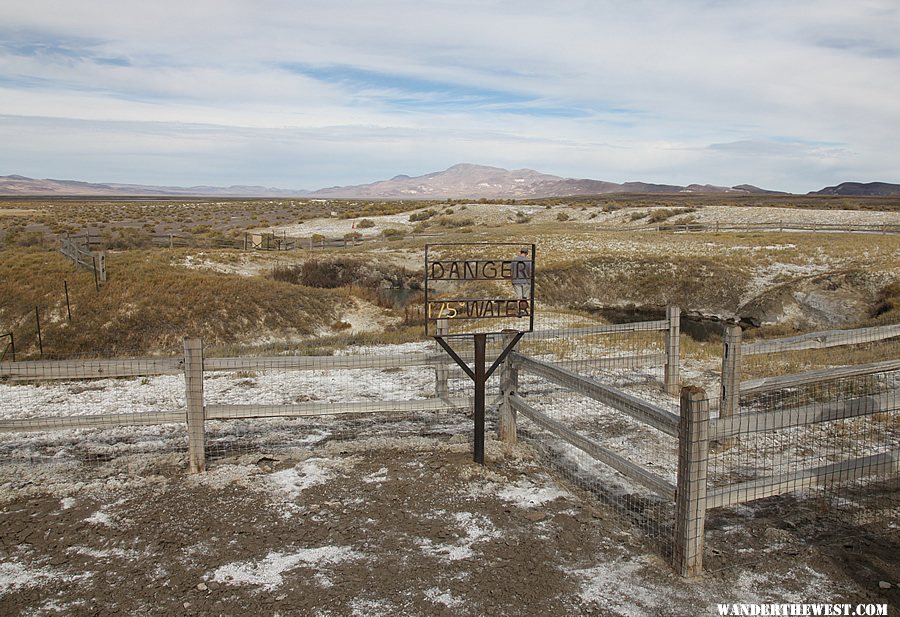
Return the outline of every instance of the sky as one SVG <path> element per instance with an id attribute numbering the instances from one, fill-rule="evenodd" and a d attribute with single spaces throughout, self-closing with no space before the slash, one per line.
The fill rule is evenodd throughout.
<path id="1" fill-rule="evenodd" d="M 0 175 L 180 186 L 262 185 L 290 189 L 315 189 L 439 171 L 459 162 L 616 182 L 743 184 L 801 193 L 846 181 L 900 182 L 900 0 L 633 0 L 533 1 L 321 0 L 31 1 L 0 3 Z"/>

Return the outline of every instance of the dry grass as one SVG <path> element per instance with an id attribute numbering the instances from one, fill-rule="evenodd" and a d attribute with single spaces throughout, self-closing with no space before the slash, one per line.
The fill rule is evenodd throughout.
<path id="1" fill-rule="evenodd" d="M 239 345 L 261 335 L 270 340 L 293 339 L 331 328 L 350 294 L 374 304 L 385 304 L 368 283 L 326 291 L 269 279 L 191 270 L 172 265 L 197 251 L 146 249 L 151 234 L 185 231 L 209 246 L 238 242 L 245 229 L 332 216 L 376 216 L 416 209 L 419 224 L 438 231 L 440 242 L 505 242 L 538 244 L 537 299 L 555 309 L 585 308 L 588 300 L 608 306 L 678 304 L 684 311 L 730 312 L 761 289 L 818 273 L 852 269 L 896 277 L 900 245 L 896 236 L 770 232 L 681 234 L 606 230 L 586 221 L 591 214 L 637 208 L 657 217 L 714 205 L 838 208 L 900 210 L 900 199 L 692 195 L 636 195 L 537 200 L 542 205 L 566 204 L 570 221 L 544 220 L 557 212 L 486 227 L 471 216 L 476 209 L 461 203 L 395 202 L 275 200 L 20 200 L 0 201 L 0 245 L 7 244 L 0 267 L 0 333 L 13 330 L 20 350 L 35 341 L 34 307 L 38 305 L 48 348 L 66 351 L 148 345 L 147 350 L 179 342 L 182 335 L 198 332 L 217 345 Z M 127 250 L 109 255 L 110 284 L 98 295 L 89 274 L 76 272 L 53 252 L 45 233 L 73 233 L 89 229 L 105 236 L 104 243 Z M 404 264 L 406 270 L 398 284 L 408 287 L 421 273 L 424 245 L 437 239 L 408 236 L 393 239 L 381 238 L 358 247 L 315 254 L 326 261 L 348 254 L 377 270 L 377 264 Z M 886 286 L 863 326 L 900 322 L 900 283 Z M 205 255 L 223 264 L 236 264 L 246 256 L 234 250 Z M 69 280 L 74 320 L 66 323 L 62 280 Z M 757 336 L 791 336 L 795 330 L 770 328 L 758 331 Z M 687 352 L 706 358 L 708 345 L 688 343 Z M 304 252 L 281 254 L 291 262 L 306 261 Z M 388 332 L 384 337 L 403 339 L 403 333 Z M 348 339 L 341 334 L 331 339 L 336 345 Z"/>
<path id="2" fill-rule="evenodd" d="M 251 278 L 171 265 L 167 254 L 160 251 L 131 251 L 107 255 L 109 282 L 97 293 L 91 274 L 76 272 L 67 260 L 55 252 L 21 249 L 2 251 L 0 262 L 0 332 L 14 331 L 18 354 L 34 354 L 38 348 L 35 306 L 40 316 L 44 351 L 55 354 L 96 352 L 117 353 L 156 350 L 177 347 L 184 336 L 199 336 L 212 345 L 249 342 L 256 338 L 294 338 L 310 335 L 334 322 L 337 310 L 346 300 L 346 295 L 259 278 Z M 68 281 L 72 321 L 68 320 L 63 281 Z"/>
<path id="3" fill-rule="evenodd" d="M 806 350 L 745 356 L 742 360 L 742 373 L 744 379 L 753 379 L 804 372 L 823 368 L 871 363 L 897 359 L 900 355 L 900 339 L 896 338 L 882 341 L 813 350 Z"/>

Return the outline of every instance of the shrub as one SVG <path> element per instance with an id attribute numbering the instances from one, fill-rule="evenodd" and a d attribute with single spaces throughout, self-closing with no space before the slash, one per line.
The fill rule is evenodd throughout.
<path id="1" fill-rule="evenodd" d="M 559 214 L 558 212 L 556 219 L 561 222 L 568 221 L 570 218 L 568 214 L 564 212 L 560 212 Z"/>
<path id="2" fill-rule="evenodd" d="M 375 226 L 374 220 L 366 219 L 361 219 L 356 225 L 357 228 L 362 229 L 371 228 Z"/>
<path id="3" fill-rule="evenodd" d="M 516 211 L 516 219 L 513 223 L 520 224 L 525 224 L 531 222 L 531 217 L 526 215 L 523 211 Z"/>
<path id="4" fill-rule="evenodd" d="M 409 222 L 414 222 L 423 221 L 428 219 L 436 215 L 435 211 L 431 209 L 426 210 L 412 213 L 409 217 Z"/>
<path id="5" fill-rule="evenodd" d="M 392 240 L 396 240 L 400 239 L 405 236 L 406 232 L 403 230 L 395 228 L 387 228 L 383 230 L 382 235 L 386 238 Z"/>
<path id="6" fill-rule="evenodd" d="M 474 225 L 474 219 L 472 218 L 442 216 L 435 220 L 437 224 L 443 227 L 452 228 L 459 228 Z"/>
<path id="7" fill-rule="evenodd" d="M 648 223 L 656 223 L 664 221 L 676 215 L 685 214 L 696 211 L 696 208 L 664 208 L 660 209 L 654 210 L 648 215 Z"/>
<path id="8" fill-rule="evenodd" d="M 10 246 L 29 247 L 43 246 L 44 240 L 44 233 L 37 231 L 24 232 L 14 233 L 10 232 L 6 240 Z"/>
<path id="9" fill-rule="evenodd" d="M 344 258 L 340 258 L 332 260 L 311 260 L 301 265 L 298 280 L 300 284 L 312 287 L 331 289 L 350 285 L 359 278 L 358 273 L 361 264 L 357 261 Z"/>
<path id="10" fill-rule="evenodd" d="M 120 250 L 149 248 L 152 244 L 152 238 L 150 234 L 143 230 L 128 228 L 123 228 L 107 234 L 104 237 L 106 248 L 113 250 Z"/>

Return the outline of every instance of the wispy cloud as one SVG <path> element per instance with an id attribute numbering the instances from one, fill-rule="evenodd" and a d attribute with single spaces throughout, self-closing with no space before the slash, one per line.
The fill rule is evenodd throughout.
<path id="1" fill-rule="evenodd" d="M 0 8 L 0 173 L 136 182 L 253 183 L 303 187 L 362 182 L 397 173 L 425 173 L 462 161 L 539 169 L 562 175 L 625 181 L 751 183 L 801 192 L 829 183 L 862 177 L 898 181 L 900 128 L 900 54 L 897 47 L 900 7 L 892 0 L 851 3 L 834 0 L 715 2 L 563 2 L 493 1 L 290 2 L 286 0 L 117 3 L 113 11 L 106 2 L 53 3 L 37 0 Z"/>

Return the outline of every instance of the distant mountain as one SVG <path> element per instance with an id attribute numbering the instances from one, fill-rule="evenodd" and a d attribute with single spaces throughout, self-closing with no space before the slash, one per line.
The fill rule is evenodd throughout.
<path id="1" fill-rule="evenodd" d="M 389 199 L 443 199 L 447 198 L 468 199 L 511 199 L 557 197 L 618 193 L 680 193 L 687 192 L 712 193 L 745 192 L 737 189 L 707 185 L 692 184 L 687 187 L 639 182 L 616 183 L 597 180 L 565 178 L 542 173 L 529 169 L 508 170 L 500 168 L 469 164 L 457 164 L 445 170 L 414 177 L 399 175 L 389 180 L 354 186 L 336 187 L 315 191 L 311 194 L 319 197 Z"/>
<path id="2" fill-rule="evenodd" d="M 15 196 L 35 195 L 40 196 L 166 196 L 178 197 L 183 196 L 240 197 L 288 197 L 305 195 L 309 191 L 295 190 L 288 190 L 258 186 L 237 186 L 223 187 L 201 186 L 187 187 L 153 186 L 130 184 L 104 183 L 90 183 L 77 181 L 46 179 L 39 180 L 17 175 L 0 176 L 0 195 Z"/>
<path id="3" fill-rule="evenodd" d="M 854 196 L 900 196 L 900 184 L 895 184 L 880 182 L 863 183 L 855 182 L 845 182 L 835 186 L 831 186 L 808 194 L 813 195 L 831 195 Z"/>
<path id="4" fill-rule="evenodd" d="M 616 183 L 598 180 L 565 178 L 528 169 L 508 170 L 500 168 L 470 164 L 457 164 L 445 170 L 414 177 L 400 174 L 388 180 L 352 186 L 336 186 L 315 191 L 289 190 L 258 186 L 213 187 L 209 186 L 180 187 L 106 183 L 99 184 L 53 179 L 37 180 L 20 176 L 0 176 L 0 195 L 95 196 L 164 196 L 273 197 L 365 198 L 372 199 L 520 199 L 620 193 L 776 193 L 748 185 L 728 188 L 706 184 L 692 184 L 684 186 L 636 182 Z"/>
<path id="5" fill-rule="evenodd" d="M 749 184 L 740 184 L 742 185 L 737 185 L 731 188 L 737 191 L 740 191 L 752 194 L 781 195 L 788 195 L 789 193 L 779 191 L 775 191 L 763 189 Z"/>

